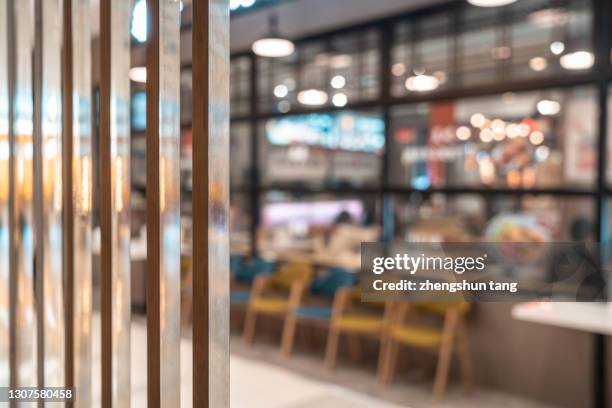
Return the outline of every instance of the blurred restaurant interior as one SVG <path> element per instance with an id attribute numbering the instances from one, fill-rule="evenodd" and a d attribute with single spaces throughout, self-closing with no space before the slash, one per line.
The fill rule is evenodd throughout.
<path id="1" fill-rule="evenodd" d="M 607 0 L 463 0 L 457 1 L 231 0 L 230 149 L 230 242 L 232 355 L 246 356 L 378 398 L 363 405 L 431 406 L 432 398 L 445 406 L 611 406 L 612 354 L 604 352 L 612 334 L 612 318 L 602 305 L 526 304 L 487 303 L 471 304 L 464 318 L 468 354 L 458 352 L 458 363 L 442 369 L 441 327 L 406 336 L 390 368 L 379 343 L 384 312 L 353 297 L 360 262 L 359 246 L 362 241 L 453 242 L 543 242 L 594 241 L 609 246 L 610 215 L 612 131 L 608 121 L 612 111 L 611 66 L 612 8 Z M 184 8 L 181 93 L 182 155 L 190 158 L 191 114 L 190 7 Z M 145 160 L 138 155 L 144 115 L 143 87 L 132 77 L 133 162 Z M 283 406 L 280 388 L 274 396 L 261 392 L 261 406 Z M 182 171 L 182 194 L 188 198 L 193 181 L 186 166 Z M 133 46 L 132 74 L 138 76 L 138 45 Z M 184 226 L 189 226 L 189 199 L 183 201 Z M 336 315 L 349 305 L 354 308 L 346 322 Z M 474 388 L 473 393 L 462 393 L 460 382 Z M 135 171 L 134 189 L 143 186 Z M 315 399 L 300 406 L 316 406 Z"/>
<path id="2" fill-rule="evenodd" d="M 121 406 L 143 407 L 153 391 L 160 395 L 168 389 L 147 387 L 151 361 L 169 366 L 179 378 L 154 378 L 180 390 L 181 406 L 192 407 L 191 395 L 213 383 L 189 382 L 198 360 L 189 354 L 194 350 L 222 376 L 230 370 L 229 401 L 232 408 L 349 408 L 438 407 L 459 408 L 612 407 L 612 286 L 607 281 L 612 265 L 612 0 L 159 0 L 71 0 L 81 14 L 75 28 L 90 36 L 73 40 L 75 57 L 87 62 L 75 76 L 75 115 L 62 118 L 86 135 L 77 167 L 49 160 L 51 172 L 41 170 L 44 154 L 63 156 L 59 142 L 64 71 L 46 66 L 40 43 L 53 40 L 34 28 L 34 10 L 51 22 L 47 0 L 0 0 L 0 53 L 16 60 L 0 70 L 0 249 L 20 249 L 19 265 L 11 259 L 11 306 L 25 304 L 23 320 L 11 310 L 11 378 L 15 377 L 18 356 L 44 379 L 44 340 L 55 315 L 44 308 L 39 283 L 43 259 L 33 250 L 43 228 L 52 223 L 56 229 L 43 238 L 55 270 L 48 288 L 62 288 L 62 215 L 74 197 L 62 194 L 60 175 L 75 171 L 86 191 L 74 191 L 75 222 L 83 234 L 75 236 L 75 276 L 84 276 L 83 311 L 83 384 L 91 385 L 92 402 L 125 390 Z M 403 243 L 589 243 L 602 245 L 599 273 L 607 285 L 596 302 L 552 302 L 550 298 L 521 302 L 363 302 L 359 286 L 362 242 Z M 0 264 L 0 328 L 9 326 L 9 260 Z M 65 330 L 63 316 L 79 319 L 72 309 L 63 315 L 64 293 L 48 291 L 47 299 L 56 299 L 56 331 Z M 151 160 L 150 142 L 166 131 L 177 143 Z M 56 119 L 55 142 L 43 145 L 40 130 L 47 115 Z M 157 24 L 176 16 L 176 40 L 160 34 Z M 126 22 L 124 39 L 111 23 L 111 3 Z M 9 380 L 9 352 L 0 353 L 0 386 Z M 24 122 L 29 145 L 9 152 Z M 108 368 L 111 357 L 128 377 L 114 378 Z M 223 66 L 229 64 L 229 95 L 223 95 Z M 57 93 L 41 93 L 41 82 L 50 77 Z M 12 212 L 21 199 L 28 213 L 16 218 Z M 179 355 L 164 355 L 161 342 L 168 341 Z M 16 326 L 30 342 L 15 346 Z M 31 117 L 18 117 L 22 95 Z M 163 73 L 180 56 L 180 72 Z M 230 53 L 222 43 L 229 19 Z M 196 255 L 206 271 L 206 280 L 197 274 Z M 229 327 L 230 357 L 222 347 Z M 219 18 L 215 27 L 194 17 Z M 206 45 L 193 43 L 207 28 Z M 147 233 L 153 209 L 161 214 Z M 205 14 L 194 13 L 194 3 L 206 5 Z M 110 132 L 123 136 L 111 149 Z M 152 262 L 161 280 L 150 282 Z M 147 30 L 155 16 L 157 31 L 153 37 Z M 157 4 L 156 15 L 147 12 L 147 4 Z M 152 359 L 144 344 L 157 346 Z M 110 286 L 112 271 L 122 285 Z M 160 14 L 160 3 L 176 14 Z M 8 237 L 20 227 L 29 234 Z M 7 10 L 26 19 L 13 21 Z M 150 58 L 151 49 L 167 54 Z M 58 99 L 43 109 L 45 98 Z M 223 155 L 229 138 L 229 162 Z M 195 83 L 207 73 L 206 85 Z M 122 118 L 127 130 L 116 129 Z"/>
<path id="3" fill-rule="evenodd" d="M 612 9 L 606 0 L 430 1 L 269 0 L 231 1 L 230 152 L 230 241 L 232 353 L 365 394 L 345 406 L 430 406 L 434 400 L 445 406 L 603 406 L 612 407 L 612 371 L 612 353 L 604 353 L 612 332 L 612 321 L 605 310 L 597 328 L 554 321 L 561 314 L 582 322 L 603 312 L 581 304 L 566 310 L 555 304 L 478 303 L 470 305 L 462 326 L 467 336 L 467 357 L 461 351 L 443 376 L 440 326 L 405 337 L 391 367 L 385 365 L 380 339 L 383 309 L 361 304 L 351 293 L 360 264 L 359 246 L 362 241 L 455 242 L 524 242 L 593 241 L 609 245 L 608 200 L 612 184 L 610 112 Z M 191 113 L 190 6 L 183 9 L 181 85 L 182 156 L 190 163 Z M 134 44 L 132 58 L 132 94 L 133 166 L 143 166 L 144 84 L 139 84 L 140 49 Z M 190 168 L 182 166 L 183 233 L 189 241 Z M 244 406 L 297 406 L 283 401 L 281 387 L 269 395 L 263 391 Z M 353 308 L 346 322 L 336 315 L 340 297 Z M 142 172 L 134 171 L 133 189 L 143 191 Z M 134 194 L 134 198 L 144 210 L 144 195 Z M 315 406 L 320 401 L 315 398 L 298 406 Z M 233 394 L 241 395 L 240 385 L 233 385 Z M 469 388 L 474 392 L 463 393 L 461 382 Z M 285 393 L 300 395 L 289 386 Z"/>

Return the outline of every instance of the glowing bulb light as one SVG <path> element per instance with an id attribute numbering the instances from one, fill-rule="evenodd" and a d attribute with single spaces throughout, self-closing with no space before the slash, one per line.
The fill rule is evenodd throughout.
<path id="1" fill-rule="evenodd" d="M 325 104 L 328 100 L 328 96 L 326 92 L 320 90 L 314 89 L 307 89 L 309 90 L 299 91 L 297 98 L 300 103 L 304 105 L 312 106 L 316 106 Z"/>
<path id="2" fill-rule="evenodd" d="M 268 38 L 262 38 L 255 41 L 252 45 L 252 51 L 257 55 L 262 57 L 275 58 L 285 57 L 293 54 L 295 47 L 291 41 L 281 38 L 270 37 Z"/>
<path id="3" fill-rule="evenodd" d="M 439 84 L 439 79 L 434 76 L 427 75 L 423 74 L 419 74 L 408 78 L 405 83 L 405 87 L 410 91 L 421 92 L 426 92 L 434 90 L 438 88 Z"/>
<path id="4" fill-rule="evenodd" d="M 592 67 L 594 63 L 594 56 L 591 52 L 585 51 L 579 51 L 563 55 L 560 59 L 560 63 L 562 67 L 568 70 L 579 70 L 588 69 Z"/>
<path id="5" fill-rule="evenodd" d="M 517 1 L 515 0 L 467 0 L 469 4 L 480 7 L 496 7 L 508 5 L 513 3 Z"/>

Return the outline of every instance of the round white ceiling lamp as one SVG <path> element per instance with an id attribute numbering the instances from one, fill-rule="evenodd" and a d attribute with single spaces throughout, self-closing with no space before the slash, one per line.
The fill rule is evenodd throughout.
<path id="1" fill-rule="evenodd" d="M 283 98 L 288 95 L 288 88 L 287 86 L 283 84 L 278 84 L 280 85 L 276 85 L 273 91 L 273 94 L 278 98 Z"/>
<path id="2" fill-rule="evenodd" d="M 334 95 L 333 94 L 332 101 L 333 105 L 337 107 L 343 107 L 347 105 L 348 101 L 348 100 L 347 96 L 343 93 L 338 93 Z"/>
<path id="3" fill-rule="evenodd" d="M 407 90 L 417 92 L 425 92 L 432 91 L 438 88 L 440 83 L 439 79 L 434 76 L 423 74 L 411 76 L 405 81 L 405 86 Z"/>
<path id="4" fill-rule="evenodd" d="M 467 0 L 469 4 L 480 7 L 496 7 L 508 5 L 513 3 L 517 1 L 518 0 Z"/>
<path id="5" fill-rule="evenodd" d="M 341 75 L 337 75 L 333 77 L 330 82 L 331 86 L 335 89 L 339 89 L 343 88 L 346 84 L 346 80 L 344 76 Z"/>
<path id="6" fill-rule="evenodd" d="M 558 101 L 543 99 L 538 102 L 536 106 L 539 113 L 546 116 L 551 116 L 555 115 L 560 112 L 561 107 Z"/>
<path id="7" fill-rule="evenodd" d="M 328 100 L 328 94 L 321 90 L 313 89 L 304 90 L 299 92 L 297 96 L 298 102 L 304 105 L 313 106 L 317 106 L 325 104 Z"/>
<path id="8" fill-rule="evenodd" d="M 269 20 L 269 32 L 264 37 L 257 40 L 252 44 L 252 50 L 257 56 L 272 58 L 277 58 L 290 56 L 296 50 L 293 42 L 280 36 L 278 32 L 278 21 L 276 15 L 272 14 Z"/>
<path id="9" fill-rule="evenodd" d="M 555 41 L 551 43 L 549 47 L 551 51 L 554 55 L 559 55 L 563 53 L 565 49 L 565 45 L 563 42 L 559 41 Z"/>
<path id="10" fill-rule="evenodd" d="M 581 70 L 588 69 L 592 67 L 594 63 L 594 56 L 592 52 L 582 50 L 563 55 L 560 59 L 560 63 L 563 68 L 569 70 Z"/>
<path id="11" fill-rule="evenodd" d="M 134 67 L 130 69 L 129 73 L 129 77 L 133 82 L 142 83 L 146 83 L 147 77 L 147 72 L 146 67 L 142 66 L 138 66 L 140 67 Z"/>

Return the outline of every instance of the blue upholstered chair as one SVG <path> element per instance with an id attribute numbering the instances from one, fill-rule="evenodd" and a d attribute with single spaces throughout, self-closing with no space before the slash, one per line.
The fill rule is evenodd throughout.
<path id="1" fill-rule="evenodd" d="M 288 314 L 284 325 L 282 343 L 282 354 L 287 357 L 290 356 L 293 347 L 295 336 L 295 331 L 298 321 L 308 323 L 328 325 L 332 315 L 331 302 L 329 306 L 300 305 L 292 310 Z M 334 296 L 337 290 L 341 288 L 354 286 L 356 283 L 357 274 L 346 269 L 333 267 L 328 269 L 324 275 L 313 280 L 310 286 L 310 293 L 316 296 L 327 297 L 331 300 Z"/>

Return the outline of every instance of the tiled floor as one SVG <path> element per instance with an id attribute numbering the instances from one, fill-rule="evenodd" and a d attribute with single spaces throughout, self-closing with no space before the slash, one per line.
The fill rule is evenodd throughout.
<path id="1" fill-rule="evenodd" d="M 230 392 L 231 408 L 367 408 L 432 407 L 430 383 L 401 382 L 391 387 L 380 387 L 372 371 L 343 365 L 333 372 L 323 369 L 321 356 L 299 354 L 288 360 L 280 358 L 277 347 L 260 342 L 248 350 L 236 338 L 232 342 Z M 488 408 L 492 407 L 533 408 L 546 406 L 534 402 L 495 392 L 480 390 L 468 397 L 459 389 L 451 387 L 444 402 L 436 407 L 447 408 Z M 146 331 L 144 320 L 136 319 L 132 325 L 132 408 L 146 407 Z M 191 407 L 191 341 L 183 338 L 181 346 L 182 407 Z M 94 400 L 99 402 L 99 376 L 100 368 L 97 364 L 93 370 Z M 94 346 L 94 361 L 100 362 L 100 349 L 98 341 Z M 99 340 L 99 319 L 94 324 L 94 339 Z"/>

